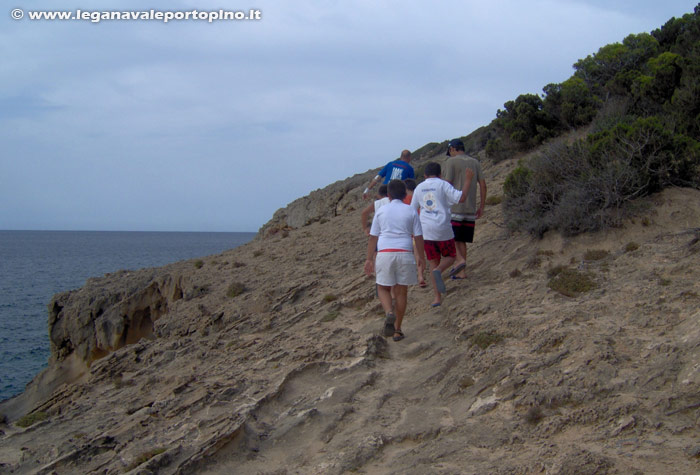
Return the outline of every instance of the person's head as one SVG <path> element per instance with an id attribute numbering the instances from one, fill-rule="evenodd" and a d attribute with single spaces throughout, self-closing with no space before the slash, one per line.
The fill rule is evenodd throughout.
<path id="1" fill-rule="evenodd" d="M 435 162 L 429 162 L 425 167 L 424 171 L 424 175 L 427 177 L 440 177 L 441 173 L 441 167 L 439 163 Z"/>
<path id="2" fill-rule="evenodd" d="M 407 191 L 413 192 L 417 186 L 417 184 L 416 180 L 411 178 L 408 178 L 404 180 L 405 186 L 406 184 Z"/>
<path id="3" fill-rule="evenodd" d="M 388 195 L 391 200 L 396 200 L 394 199 L 403 200 L 406 196 L 406 187 L 403 181 L 396 179 L 392 179 L 388 184 Z"/>
<path id="4" fill-rule="evenodd" d="M 410 162 L 411 158 L 411 152 L 408 150 L 403 150 L 401 153 L 400 159 L 407 162 Z"/>
<path id="5" fill-rule="evenodd" d="M 452 156 L 457 155 L 464 154 L 465 148 L 463 142 L 459 139 L 453 139 L 448 143 L 447 156 Z"/>
<path id="6" fill-rule="evenodd" d="M 382 198 L 387 197 L 388 193 L 388 188 L 386 184 L 381 184 L 383 185 L 380 185 L 377 192 L 379 197 Z"/>

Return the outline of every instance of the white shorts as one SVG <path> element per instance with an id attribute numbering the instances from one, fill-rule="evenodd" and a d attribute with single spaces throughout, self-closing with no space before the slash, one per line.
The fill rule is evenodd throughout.
<path id="1" fill-rule="evenodd" d="M 404 285 L 414 285 L 418 284 L 416 263 L 413 252 L 378 252 L 376 258 L 375 263 L 376 283 L 383 286 Z"/>

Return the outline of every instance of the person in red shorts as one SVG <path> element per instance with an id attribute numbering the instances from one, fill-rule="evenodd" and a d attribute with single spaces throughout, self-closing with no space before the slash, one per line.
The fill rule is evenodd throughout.
<path id="1" fill-rule="evenodd" d="M 436 307 L 442 304 L 442 295 L 447 291 L 441 274 L 455 261 L 456 253 L 454 234 L 452 229 L 450 207 L 454 204 L 464 202 L 468 194 L 473 176 L 473 170 L 469 169 L 465 170 L 465 178 L 461 192 L 446 181 L 441 179 L 441 167 L 439 163 L 431 162 L 426 165 L 424 173 L 427 178 L 415 188 L 411 204 L 413 208 L 420 211 L 420 218 L 425 244 L 425 252 L 430 268 L 435 298 L 431 306 Z"/>

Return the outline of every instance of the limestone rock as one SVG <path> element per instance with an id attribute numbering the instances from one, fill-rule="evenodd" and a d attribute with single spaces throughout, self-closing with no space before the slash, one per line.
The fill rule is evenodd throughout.
<path id="1" fill-rule="evenodd" d="M 298 205 L 299 211 L 284 210 L 252 243 L 215 256 L 135 272 L 121 272 L 90 280 L 83 288 L 55 296 L 48 308 L 52 355 L 48 369 L 37 376 L 23 394 L 0 404 L 0 471 L 17 473 L 392 473 L 697 473 L 697 458 L 700 256 L 692 242 L 700 215 L 700 190 L 674 188 L 648 200 L 650 221 L 572 238 L 546 234 L 542 240 L 505 233 L 500 206 L 488 206 L 469 248 L 467 281 L 447 281 L 448 292 L 441 308 L 431 308 L 431 289 L 409 288 L 409 309 L 402 326 L 407 338 L 397 343 L 379 336 L 384 322 L 372 279 L 362 274 L 367 242 L 358 222 L 363 203 L 358 190 L 372 174 L 322 192 Z M 606 258 L 585 265 L 598 287 L 570 298 L 547 287 L 549 267 L 578 264 L 588 250 L 607 249 Z M 490 191 L 495 195 L 515 160 L 483 164 Z M 40 421 L 25 428 L 15 424 L 26 414 Z"/>

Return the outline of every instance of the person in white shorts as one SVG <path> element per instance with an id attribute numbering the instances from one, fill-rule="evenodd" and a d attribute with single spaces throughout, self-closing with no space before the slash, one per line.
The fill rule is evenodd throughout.
<path id="1" fill-rule="evenodd" d="M 367 249 L 367 257 L 364 268 L 366 275 L 376 274 L 377 293 L 386 315 L 383 334 L 388 337 L 393 335 L 394 342 L 405 338 L 401 326 L 407 307 L 407 287 L 418 283 L 416 265 L 420 269 L 425 269 L 425 262 L 423 235 L 420 219 L 414 208 L 402 202 L 406 194 L 405 184 L 399 180 L 391 180 L 388 185 L 389 204 L 382 206 L 376 213 L 372 222 Z M 419 250 L 419 262 L 414 258 L 413 241 Z M 392 308 L 392 293 L 394 294 L 395 308 Z"/>

